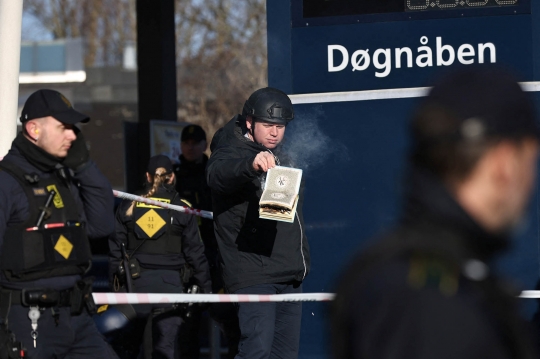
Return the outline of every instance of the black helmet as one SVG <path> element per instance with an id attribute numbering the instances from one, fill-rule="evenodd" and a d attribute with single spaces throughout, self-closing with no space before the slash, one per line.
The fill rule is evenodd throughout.
<path id="1" fill-rule="evenodd" d="M 250 116 L 268 122 L 282 124 L 286 124 L 294 119 L 294 110 L 290 98 L 283 92 L 277 89 L 268 87 L 254 91 L 244 105 L 242 113 L 243 116 Z"/>

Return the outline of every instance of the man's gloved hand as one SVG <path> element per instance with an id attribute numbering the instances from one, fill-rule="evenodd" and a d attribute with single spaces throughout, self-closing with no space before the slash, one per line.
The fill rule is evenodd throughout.
<path id="1" fill-rule="evenodd" d="M 63 165 L 75 171 L 76 172 L 82 168 L 88 163 L 89 159 L 89 152 L 86 145 L 86 142 L 82 133 L 78 128 L 74 127 L 74 131 L 77 137 L 75 141 L 73 141 L 67 155 L 63 161 Z"/>

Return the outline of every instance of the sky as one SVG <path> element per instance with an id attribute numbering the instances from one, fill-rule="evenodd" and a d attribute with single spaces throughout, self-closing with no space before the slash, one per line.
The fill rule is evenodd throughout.
<path id="1" fill-rule="evenodd" d="M 42 26 L 40 22 L 33 16 L 25 12 L 22 19 L 22 41 L 41 41 L 52 40 L 53 38 L 52 34 Z"/>

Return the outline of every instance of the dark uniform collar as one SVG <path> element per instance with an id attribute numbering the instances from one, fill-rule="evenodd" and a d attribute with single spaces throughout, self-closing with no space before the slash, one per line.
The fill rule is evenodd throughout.
<path id="1" fill-rule="evenodd" d="M 30 163 L 35 167 L 41 171 L 46 172 L 51 172 L 59 168 L 63 167 L 60 163 L 62 160 L 50 154 L 41 148 L 32 143 L 24 136 L 22 132 L 19 132 L 17 136 L 13 142 L 13 147 L 17 148 L 22 156 Z"/>
<path id="2" fill-rule="evenodd" d="M 465 247 L 471 256 L 486 261 L 490 259 L 496 254 L 501 252 L 509 246 L 509 237 L 507 233 L 490 233 L 485 230 L 462 208 L 435 175 L 424 169 L 411 166 L 406 183 L 404 213 L 402 219 L 404 226 L 428 226 L 436 229 L 442 233 L 447 233 L 452 238 L 459 238 L 461 243 L 457 244 Z M 438 237 L 434 236 L 433 241 L 437 241 Z M 449 243 L 440 244 L 445 246 Z"/>
<path id="3" fill-rule="evenodd" d="M 179 156 L 180 166 L 192 168 L 199 167 L 205 168 L 208 161 L 208 157 L 204 152 L 202 158 L 198 161 L 189 161 L 182 155 Z"/>
<path id="4" fill-rule="evenodd" d="M 162 184 L 162 185 L 158 187 L 156 192 L 152 195 L 154 196 L 158 194 L 163 194 L 168 193 L 166 194 L 174 195 L 176 191 L 174 185 L 172 184 Z M 152 183 L 145 182 L 144 187 L 144 189 L 139 193 L 144 194 L 145 194 L 149 192 L 152 187 Z"/>

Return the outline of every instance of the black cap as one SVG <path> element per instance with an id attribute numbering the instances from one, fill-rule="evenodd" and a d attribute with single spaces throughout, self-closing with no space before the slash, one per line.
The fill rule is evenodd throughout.
<path id="1" fill-rule="evenodd" d="M 540 139 L 540 131 L 535 119 L 535 110 L 530 96 L 522 90 L 515 78 L 505 70 L 498 67 L 486 66 L 472 66 L 449 74 L 436 83 L 424 100 L 420 108 L 420 112 L 429 108 L 451 116 L 453 123 L 443 130 L 428 134 L 413 131 L 413 135 L 418 144 L 427 144 L 442 141 L 463 141 L 493 138 L 499 138 L 518 139 L 526 137 L 535 137 Z"/>
<path id="2" fill-rule="evenodd" d="M 74 110 L 71 104 L 67 98 L 57 91 L 48 89 L 41 89 L 30 95 L 26 101 L 21 114 L 20 121 L 24 123 L 25 122 L 33 119 L 51 116 L 57 120 L 65 124 L 76 124 L 80 122 L 84 123 L 90 121 L 89 117 Z"/>
<path id="3" fill-rule="evenodd" d="M 152 157 L 151 157 L 148 163 L 147 170 L 147 172 L 153 175 L 155 174 L 157 169 L 161 167 L 165 169 L 167 173 L 171 173 L 173 170 L 173 166 L 171 161 L 169 157 L 165 155 L 157 155 Z"/>
<path id="4" fill-rule="evenodd" d="M 206 142 L 206 134 L 202 127 L 197 125 L 192 124 L 187 126 L 182 130 L 181 137 L 181 142 L 192 139 L 198 142 L 205 140 Z"/>

